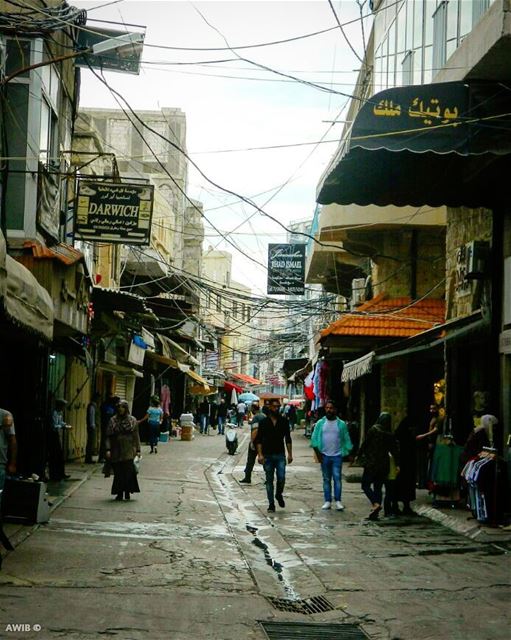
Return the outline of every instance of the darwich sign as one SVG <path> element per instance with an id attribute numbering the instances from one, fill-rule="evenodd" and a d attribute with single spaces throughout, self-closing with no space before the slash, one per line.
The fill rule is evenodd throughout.
<path id="1" fill-rule="evenodd" d="M 305 244 L 268 244 L 268 277 L 267 290 L 268 294 L 299 295 L 304 295 L 305 257 Z"/>
<path id="2" fill-rule="evenodd" d="M 108 183 L 82 180 L 78 182 L 75 210 L 75 225 L 74 234 L 76 240 L 95 241 L 133 245 L 148 245 L 150 241 L 150 235 L 154 193 L 154 187 L 150 185 Z"/>

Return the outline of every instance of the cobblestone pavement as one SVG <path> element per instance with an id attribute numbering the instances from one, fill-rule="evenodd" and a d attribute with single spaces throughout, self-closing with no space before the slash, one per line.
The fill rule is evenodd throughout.
<path id="1" fill-rule="evenodd" d="M 509 638 L 511 569 L 507 544 L 476 542 L 423 517 L 367 522 L 368 504 L 358 484 L 344 482 L 344 512 L 322 511 L 321 472 L 313 462 L 307 440 L 298 432 L 294 437 L 295 461 L 287 469 L 286 508 L 268 516 L 261 468 L 256 468 L 252 485 L 240 485 L 249 435 L 245 428 L 240 451 L 234 458 L 226 454 L 222 436 L 197 436 L 193 442 L 174 441 L 160 445 L 157 455 L 144 454 L 140 477 L 141 493 L 129 502 L 112 502 L 110 482 L 102 477 L 99 466 L 52 514 L 49 524 L 36 528 L 4 561 L 0 579 L 0 638 L 81 639 L 117 637 L 123 640 L 257 640 L 266 637 L 258 621 L 278 620 L 358 624 L 374 640 L 503 640 Z M 331 610 L 311 615 L 276 609 L 270 598 L 284 599 L 288 604 L 322 595 Z M 31 625 L 20 630 L 13 630 L 15 624 Z"/>

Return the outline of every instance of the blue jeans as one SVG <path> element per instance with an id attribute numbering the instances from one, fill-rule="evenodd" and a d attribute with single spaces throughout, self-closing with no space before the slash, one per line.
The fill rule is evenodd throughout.
<path id="1" fill-rule="evenodd" d="M 324 498 L 326 502 L 332 502 L 332 492 L 331 488 L 332 480 L 333 478 L 334 490 L 334 495 L 335 501 L 341 501 L 342 487 L 341 473 L 342 465 L 342 455 L 332 456 L 322 454 L 322 459 L 321 466 L 323 478 L 323 484 Z"/>
<path id="2" fill-rule="evenodd" d="M 152 448 L 157 446 L 159 438 L 160 427 L 159 423 L 149 423 L 149 431 L 150 429 L 149 438 L 149 443 L 151 447 Z"/>
<path id="3" fill-rule="evenodd" d="M 281 496 L 283 492 L 285 484 L 286 458 L 284 454 L 270 454 L 264 456 L 265 460 L 264 465 L 264 469 L 266 477 L 266 488 L 269 505 L 274 505 L 274 496 Z M 274 477 L 275 471 L 277 476 L 276 491 L 274 491 Z"/>
<path id="4" fill-rule="evenodd" d="M 218 431 L 219 435 L 224 435 L 224 417 L 222 416 L 218 416 L 217 420 L 218 424 Z"/>
<path id="5" fill-rule="evenodd" d="M 205 414 L 201 414 L 200 417 L 200 433 L 206 433 L 208 432 L 208 428 L 209 416 Z"/>

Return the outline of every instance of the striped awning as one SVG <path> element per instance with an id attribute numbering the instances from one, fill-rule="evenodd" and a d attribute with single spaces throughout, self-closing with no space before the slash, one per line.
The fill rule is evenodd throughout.
<path id="1" fill-rule="evenodd" d="M 358 378 L 371 372 L 376 352 L 372 351 L 355 360 L 349 362 L 344 365 L 341 377 L 341 382 L 347 382 Z"/>

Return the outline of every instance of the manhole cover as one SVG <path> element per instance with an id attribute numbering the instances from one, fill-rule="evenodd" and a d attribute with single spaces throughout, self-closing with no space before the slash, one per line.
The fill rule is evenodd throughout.
<path id="1" fill-rule="evenodd" d="M 339 624 L 321 623 L 279 622 L 260 622 L 268 639 L 270 640 L 368 640 L 368 636 L 362 631 L 358 625 L 338 623 Z"/>
<path id="2" fill-rule="evenodd" d="M 334 607 L 324 596 L 316 596 L 307 599 L 293 600 L 284 598 L 268 597 L 269 602 L 277 609 L 281 611 L 300 613 L 306 615 L 330 611 L 334 611 Z"/>

